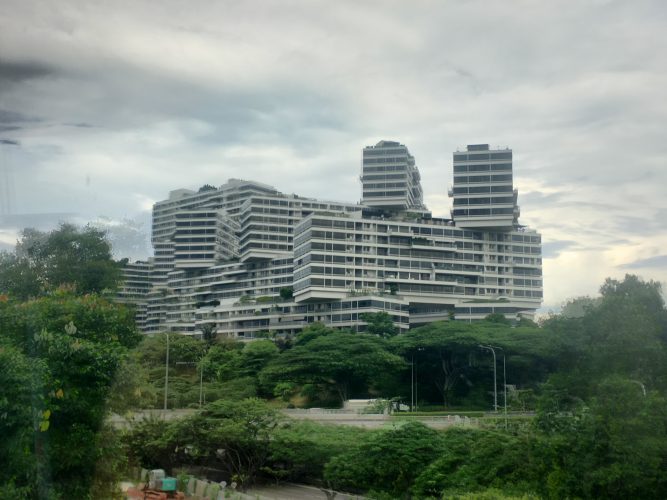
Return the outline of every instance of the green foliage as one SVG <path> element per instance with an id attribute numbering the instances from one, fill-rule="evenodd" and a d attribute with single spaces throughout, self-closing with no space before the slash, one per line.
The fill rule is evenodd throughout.
<path id="1" fill-rule="evenodd" d="M 129 448 L 133 454 L 132 459 L 147 468 L 161 467 L 170 470 L 176 464 L 206 465 L 224 470 L 229 480 L 237 482 L 243 490 L 254 481 L 258 473 L 264 466 L 269 454 L 271 435 L 280 420 L 276 412 L 257 399 L 247 399 L 240 401 L 219 400 L 206 406 L 203 411 L 193 416 L 169 423 L 152 420 L 148 420 L 132 429 L 126 439 Z"/>
<path id="2" fill-rule="evenodd" d="M 511 493 L 528 493 L 538 488 L 535 483 L 537 475 L 530 454 L 530 444 L 526 438 L 522 438 L 499 432 L 458 429 L 450 429 L 443 434 L 443 450 L 436 460 L 423 470 L 415 482 L 414 491 L 418 497 L 441 497 L 463 491 L 483 491 L 489 488 L 495 488 Z"/>
<path id="3" fill-rule="evenodd" d="M 361 320 L 367 323 L 366 333 L 386 338 L 392 337 L 398 334 L 399 330 L 394 324 L 390 315 L 385 312 L 378 312 L 376 313 L 365 313 L 360 315 Z"/>
<path id="4" fill-rule="evenodd" d="M 96 461 L 102 456 L 96 437 L 106 416 L 106 402 L 118 368 L 125 358 L 128 348 L 133 347 L 139 340 L 132 316 L 126 309 L 93 295 L 79 297 L 60 292 L 47 297 L 21 304 L 7 302 L 0 304 L 0 356 L 2 360 L 3 396 L 0 401 L 2 419 L 9 424 L 3 431 L 3 442 L 7 444 L 0 447 L 3 466 L 0 470 L 0 483 L 10 483 L 30 491 L 32 496 L 90 498 Z"/>
<path id="5" fill-rule="evenodd" d="M 498 313 L 494 313 L 487 315 L 483 320 L 492 323 L 500 324 L 504 325 L 509 326 L 511 325 L 511 321 L 506 318 L 504 314 Z"/>
<path id="6" fill-rule="evenodd" d="M 206 323 L 201 326 L 202 338 L 206 345 L 207 349 L 211 347 L 215 341 L 217 336 L 214 325 L 210 323 Z"/>
<path id="7" fill-rule="evenodd" d="M 375 336 L 337 331 L 319 327 L 317 333 L 312 330 L 305 332 L 304 337 L 300 337 L 296 346 L 282 353 L 261 372 L 260 379 L 264 385 L 268 385 L 280 382 L 292 382 L 298 384 L 317 384 L 328 385 L 337 391 L 341 403 L 347 400 L 350 388 L 365 392 L 368 383 L 376 374 L 386 370 L 397 370 L 404 366 L 402 359 L 386 350 L 384 340 Z"/>
<path id="8" fill-rule="evenodd" d="M 292 287 L 284 287 L 280 289 L 280 297 L 285 301 L 291 300 L 293 297 L 293 291 Z"/>
<path id="9" fill-rule="evenodd" d="M 479 349 L 479 344 L 501 347 L 506 357 L 508 384 L 536 384 L 546 378 L 549 370 L 553 367 L 558 356 L 557 344 L 545 331 L 534 327 L 511 328 L 505 324 L 482 322 L 470 324 L 446 321 L 432 323 L 391 339 L 392 347 L 408 359 L 414 361 L 416 370 L 429 374 L 429 384 L 421 384 L 421 394 L 430 394 L 435 390 L 446 407 L 467 397 L 474 401 L 478 395 L 485 396 L 489 406 L 492 392 L 492 363 L 489 353 Z M 410 395 L 403 393 L 404 399 Z"/>
<path id="10" fill-rule="evenodd" d="M 356 446 L 369 433 L 363 429 L 344 426 L 325 425 L 307 421 L 290 421 L 276 428 L 272 435 L 270 443 L 270 453 L 264 472 L 275 479 L 300 482 L 317 483 L 321 481 L 325 465 L 333 458 Z"/>
<path id="11" fill-rule="evenodd" d="M 158 401 L 158 393 L 155 386 L 151 382 L 149 378 L 149 372 L 146 366 L 142 364 L 137 351 L 133 351 L 130 355 L 125 358 L 117 370 L 107 403 L 107 407 L 113 412 L 121 415 L 135 409 L 153 408 Z"/>
<path id="12" fill-rule="evenodd" d="M 296 345 L 305 344 L 318 337 L 330 334 L 338 330 L 328 327 L 322 323 L 318 322 L 315 322 L 310 324 L 301 330 L 296 336 L 294 343 Z"/>
<path id="13" fill-rule="evenodd" d="M 349 491 L 364 491 L 371 490 L 387 493 L 397 498 L 406 496 L 414 481 L 424 468 L 443 452 L 443 442 L 439 433 L 417 422 L 410 422 L 396 429 L 373 433 L 358 446 L 335 457 L 326 465 L 324 478 L 334 488 Z"/>
<path id="14" fill-rule="evenodd" d="M 81 229 L 69 224 L 63 224 L 58 229 L 48 233 L 32 230 L 24 231 L 14 254 L 5 254 L 0 257 L 0 291 L 22 300 L 37 296 L 46 291 L 54 290 L 66 284 L 81 294 L 96 293 L 117 288 L 121 277 L 120 266 L 112 260 L 110 245 L 106 240 L 104 232 L 89 226 Z"/>
<path id="15" fill-rule="evenodd" d="M 275 344 L 269 340 L 258 340 L 246 344 L 241 352 L 241 364 L 240 373 L 243 375 L 256 375 L 268 364 L 273 360 L 277 358 L 279 351 Z"/>
<path id="16" fill-rule="evenodd" d="M 667 482 L 661 472 L 667 458 L 667 405 L 664 397 L 654 393 L 643 394 L 642 388 L 632 381 L 613 376 L 601 382 L 596 396 L 592 397 L 588 404 L 576 399 L 567 400 L 561 392 L 557 399 L 553 393 L 544 397 L 536 424 L 545 436 L 542 445 L 542 459 L 548 472 L 545 492 L 554 497 L 576 496 L 586 498 L 663 498 L 667 492 Z"/>

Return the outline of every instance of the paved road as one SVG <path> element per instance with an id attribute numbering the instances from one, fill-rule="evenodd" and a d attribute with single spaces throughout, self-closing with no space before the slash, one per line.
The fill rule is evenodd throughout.
<path id="1" fill-rule="evenodd" d="M 266 485 L 259 487 L 253 487 L 247 491 L 247 495 L 258 495 L 262 500 L 266 499 L 277 500 L 326 500 L 327 498 L 323 491 L 315 487 L 303 485 L 291 484 L 284 484 L 277 486 Z M 350 495 L 344 493 L 337 493 L 334 500 L 362 500 L 366 497 Z"/>

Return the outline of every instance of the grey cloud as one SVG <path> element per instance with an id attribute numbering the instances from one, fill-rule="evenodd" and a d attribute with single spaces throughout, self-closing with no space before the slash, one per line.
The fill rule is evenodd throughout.
<path id="1" fill-rule="evenodd" d="M 4 109 L 0 109 L 0 123 L 12 123 L 35 122 L 40 120 L 34 117 L 30 116 L 14 111 Z"/>
<path id="2" fill-rule="evenodd" d="M 621 269 L 634 269 L 657 268 L 667 268 L 667 254 L 643 259 L 636 260 L 636 261 L 618 266 Z"/>
<path id="3" fill-rule="evenodd" d="M 8 139 L 0 139 L 0 144 L 7 145 L 19 146 L 21 142 L 17 141 Z"/>
<path id="4" fill-rule="evenodd" d="M 561 252 L 565 250 L 573 247 L 577 245 L 577 242 L 569 240 L 560 240 L 558 241 L 547 241 L 543 242 L 542 253 L 544 258 L 555 258 L 559 256 Z"/>
<path id="5" fill-rule="evenodd" d="M 28 61 L 4 61 L 0 60 L 0 88 L 5 88 L 11 85 L 20 83 L 28 80 L 42 78 L 50 76 L 58 72 L 52 67 L 42 62 Z"/>
<path id="6" fill-rule="evenodd" d="M 613 218 L 609 222 L 612 229 L 622 234 L 643 235 L 648 237 L 663 234 L 667 231 L 667 220 L 659 217 L 651 218 L 635 216 L 620 215 Z"/>
<path id="7" fill-rule="evenodd" d="M 519 192 L 519 202 L 526 202 L 532 205 L 552 205 L 556 203 L 564 197 L 564 193 L 560 192 L 549 193 L 545 193 L 538 191 L 529 191 L 531 192 L 523 193 Z"/>
<path id="8" fill-rule="evenodd" d="M 80 123 L 65 123 L 64 125 L 66 126 L 78 128 L 91 128 L 95 126 L 93 125 L 88 123 L 82 122 L 78 122 Z"/>

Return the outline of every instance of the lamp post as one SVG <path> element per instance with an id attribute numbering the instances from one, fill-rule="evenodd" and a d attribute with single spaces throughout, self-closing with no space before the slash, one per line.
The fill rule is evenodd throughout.
<path id="1" fill-rule="evenodd" d="M 165 373 L 165 377 L 164 400 L 164 407 L 163 407 L 165 414 L 166 418 L 167 403 L 168 395 L 168 377 L 169 371 L 168 373 L 169 367 L 169 334 L 170 333 L 166 332 L 166 352 Z"/>
<path id="2" fill-rule="evenodd" d="M 505 430 L 508 426 L 507 415 L 507 394 L 506 371 L 506 357 L 503 348 L 493 346 L 493 348 L 503 351 L 503 386 L 504 392 L 503 390 L 504 398 L 504 412 Z"/>
<path id="3" fill-rule="evenodd" d="M 414 359 L 414 351 L 412 354 L 412 380 L 414 388 L 413 393 L 413 411 L 418 411 L 418 371 Z M 417 352 L 424 351 L 424 348 L 420 348 L 422 347 L 416 349 Z"/>
<path id="4" fill-rule="evenodd" d="M 412 353 L 411 362 L 411 404 L 410 406 L 411 412 L 415 412 L 414 407 L 414 353 Z"/>
<path id="5" fill-rule="evenodd" d="M 199 365 L 200 379 L 199 402 L 199 407 L 202 408 L 203 392 L 203 357 L 199 363 L 195 362 L 176 362 L 177 365 L 182 365 L 195 366 Z"/>
<path id="6" fill-rule="evenodd" d="M 493 356 L 493 367 L 494 389 L 494 411 L 496 412 L 498 411 L 497 394 L 497 385 L 496 362 L 496 356 L 494 348 L 490 346 L 479 345 L 480 348 L 490 350 Z"/>

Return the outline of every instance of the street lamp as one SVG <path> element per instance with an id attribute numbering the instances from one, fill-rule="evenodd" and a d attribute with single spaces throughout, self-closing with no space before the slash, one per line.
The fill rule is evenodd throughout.
<path id="1" fill-rule="evenodd" d="M 167 409 L 168 387 L 169 353 L 169 333 L 165 331 L 166 339 L 166 352 L 165 373 L 165 377 L 164 400 L 164 413 Z"/>
<path id="2" fill-rule="evenodd" d="M 199 407 L 202 408 L 203 390 L 203 357 L 199 363 L 195 362 L 177 362 L 176 365 L 185 365 L 192 366 L 194 365 L 199 367 L 200 376 L 200 380 L 199 403 Z"/>
<path id="3" fill-rule="evenodd" d="M 478 347 L 484 349 L 490 350 L 493 355 L 493 367 L 494 389 L 494 411 L 496 412 L 498 411 L 497 394 L 497 386 L 496 363 L 496 356 L 494 348 L 490 346 L 479 345 Z"/>
<path id="4" fill-rule="evenodd" d="M 506 357 L 503 348 L 499 347 L 494 347 L 503 351 L 503 378 L 504 400 L 504 410 L 505 430 L 508 426 L 507 417 L 507 394 L 506 371 Z"/>
<path id="5" fill-rule="evenodd" d="M 411 371 L 411 411 L 417 411 L 417 406 L 418 390 L 417 383 L 418 373 L 415 366 L 414 355 L 414 350 L 412 354 Z M 417 348 L 416 351 L 424 351 L 424 348 Z"/>

